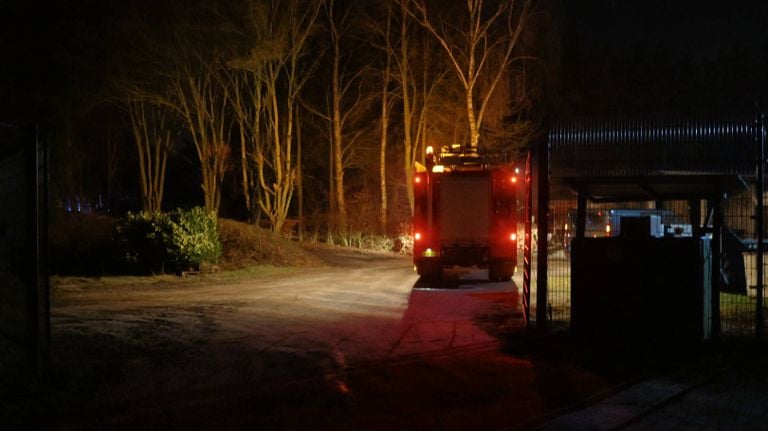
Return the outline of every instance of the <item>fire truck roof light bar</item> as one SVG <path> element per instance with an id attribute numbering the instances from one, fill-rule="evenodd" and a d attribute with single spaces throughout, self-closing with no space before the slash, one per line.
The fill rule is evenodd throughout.
<path id="1" fill-rule="evenodd" d="M 509 164 L 509 155 L 506 153 L 485 153 L 481 154 L 477 153 L 466 153 L 442 152 L 439 157 L 440 164 L 450 167 L 465 166 L 495 166 Z"/>

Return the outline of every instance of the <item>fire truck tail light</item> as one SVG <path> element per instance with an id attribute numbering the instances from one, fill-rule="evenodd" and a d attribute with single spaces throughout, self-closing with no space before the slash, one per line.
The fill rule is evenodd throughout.
<path id="1" fill-rule="evenodd" d="M 511 235 L 510 233 L 510 239 L 511 241 L 515 241 L 517 240 L 517 236 L 516 233 L 512 233 Z"/>
<path id="2" fill-rule="evenodd" d="M 422 236 L 421 233 L 417 232 L 414 234 L 414 238 L 416 241 L 421 240 Z"/>
<path id="3" fill-rule="evenodd" d="M 510 180 L 512 183 L 516 183 L 517 181 L 517 177 L 514 176 L 510 178 Z"/>
<path id="4" fill-rule="evenodd" d="M 419 176 L 415 176 L 414 178 L 414 182 L 418 184 L 419 183 L 421 183 L 421 177 Z"/>

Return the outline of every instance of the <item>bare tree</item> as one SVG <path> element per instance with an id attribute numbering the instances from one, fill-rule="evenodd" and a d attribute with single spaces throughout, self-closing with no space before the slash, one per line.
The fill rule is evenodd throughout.
<path id="1" fill-rule="evenodd" d="M 468 0 L 466 27 L 460 28 L 454 25 L 444 16 L 433 15 L 428 9 L 426 0 L 407 0 L 409 4 L 408 12 L 426 29 L 431 33 L 442 47 L 451 63 L 453 69 L 463 88 L 470 136 L 470 149 L 477 152 L 484 117 L 490 99 L 511 61 L 515 60 L 513 54 L 528 17 L 530 0 L 499 0 L 496 8 L 492 10 L 485 9 L 484 0 Z M 480 88 L 480 80 L 487 73 L 489 77 L 488 84 Z M 503 31 L 497 31 L 499 27 L 503 27 Z"/>
<path id="2" fill-rule="evenodd" d="M 249 214 L 250 221 L 255 224 L 259 223 L 261 212 L 260 202 L 262 189 L 257 180 L 258 176 L 256 163 L 257 155 L 263 153 L 263 132 L 262 128 L 266 97 L 263 82 L 259 74 L 260 70 L 259 65 L 247 64 L 234 60 L 229 64 L 232 69 L 225 76 L 229 79 L 225 84 L 226 93 L 232 109 L 237 127 L 240 147 L 239 156 L 240 179 L 244 201 Z"/>
<path id="3" fill-rule="evenodd" d="M 385 63 L 383 71 L 383 76 L 381 92 L 380 125 L 380 134 L 379 173 L 380 193 L 379 226 L 380 232 L 386 233 L 388 220 L 387 177 L 386 160 L 388 141 L 388 126 L 391 109 L 389 94 L 392 54 L 391 49 L 385 49 Z M 387 7 L 387 16 L 384 34 L 385 45 L 389 43 L 391 30 L 392 16 L 392 9 Z"/>
<path id="4" fill-rule="evenodd" d="M 370 121 L 370 108 L 378 95 L 362 88 L 362 85 L 352 85 L 356 83 L 361 84 L 361 77 L 368 69 L 367 67 L 349 75 L 342 75 L 339 79 L 340 85 L 339 102 L 336 106 L 333 102 L 333 95 L 327 96 L 325 110 L 320 110 L 306 102 L 302 104 L 307 110 L 323 121 L 325 127 L 317 126 L 328 143 L 328 185 L 330 210 L 335 220 L 330 223 L 335 226 L 335 233 L 345 233 L 348 226 L 348 220 L 340 218 L 340 207 L 344 206 L 346 215 L 347 199 L 345 184 L 345 173 L 349 170 L 366 166 L 370 156 L 367 144 L 369 135 L 373 126 Z M 340 134 L 336 135 L 337 130 Z"/>
<path id="5" fill-rule="evenodd" d="M 415 155 L 413 133 L 413 100 L 411 99 L 412 87 L 412 78 L 410 68 L 411 60 L 409 47 L 410 45 L 409 23 L 407 0 L 399 0 L 401 12 L 400 29 L 400 54 L 398 63 L 400 87 L 402 92 L 403 122 L 404 146 L 404 162 L 405 180 L 409 204 L 412 213 L 414 209 L 413 172 Z"/>
<path id="6" fill-rule="evenodd" d="M 204 195 L 204 202 L 206 209 L 218 212 L 221 199 L 221 185 L 229 163 L 231 151 L 228 142 L 227 103 L 224 90 L 221 86 L 221 77 L 217 75 L 223 71 L 220 61 L 205 58 L 191 41 L 181 40 L 182 50 L 171 53 L 172 69 L 158 73 L 157 79 L 161 84 L 149 88 L 138 82 L 125 82 L 121 84 L 133 103 L 144 103 L 174 112 L 182 122 L 192 139 L 201 170 L 201 185 Z"/>
<path id="7" fill-rule="evenodd" d="M 193 51 L 187 59 L 177 64 L 170 81 L 170 93 L 165 102 L 176 110 L 185 123 L 190 134 L 200 163 L 205 206 L 208 210 L 218 212 L 221 200 L 221 185 L 230 161 L 231 150 L 228 141 L 227 102 L 220 84 L 222 79 L 217 75 L 222 72 L 222 64 L 215 59 L 207 59 Z"/>
<path id="8" fill-rule="evenodd" d="M 370 127 L 370 122 L 368 108 L 378 95 L 364 89 L 365 77 L 370 68 L 366 65 L 356 68 L 350 67 L 352 56 L 346 54 L 351 50 L 342 50 L 342 40 L 348 38 L 354 22 L 351 9 L 336 7 L 335 1 L 329 0 L 325 3 L 326 28 L 330 40 L 331 62 L 330 78 L 331 89 L 330 94 L 326 95 L 324 111 L 304 102 L 306 109 L 326 122 L 329 144 L 329 190 L 331 213 L 335 215 L 335 230 L 344 234 L 348 227 L 347 202 L 345 184 L 345 174 L 348 169 L 360 162 L 358 149 L 366 128 Z"/>
<path id="9" fill-rule="evenodd" d="M 129 97 L 124 106 L 130 117 L 131 127 L 138 158 L 139 173 L 142 201 L 142 210 L 150 212 L 157 212 L 161 210 L 163 197 L 166 170 L 168 155 L 174 142 L 168 113 L 159 106 Z"/>
<path id="10" fill-rule="evenodd" d="M 124 70 L 113 78 L 114 88 L 111 101 L 127 114 L 132 138 L 137 157 L 142 210 L 150 212 L 161 211 L 163 199 L 168 157 L 174 143 L 174 135 L 179 131 L 172 118 L 176 112 L 169 103 L 168 95 L 163 91 L 165 82 L 161 76 L 152 76 L 150 80 L 146 75 L 140 75 L 133 71 Z M 109 155 L 116 154 L 110 145 Z M 114 168 L 110 167 L 109 172 L 114 176 Z"/>
<path id="11" fill-rule="evenodd" d="M 348 9 L 341 17 L 337 16 L 334 6 L 334 0 L 329 0 L 326 4 L 326 12 L 328 19 L 328 29 L 331 41 L 332 53 L 332 79 L 331 109 L 330 113 L 332 136 L 333 184 L 335 201 L 338 218 L 338 227 L 341 232 L 346 232 L 347 226 L 347 213 L 344 182 L 344 175 L 342 129 L 343 130 L 341 105 L 344 89 L 341 88 L 340 64 L 341 60 L 341 40 L 343 33 L 349 28 L 349 18 Z"/>
<path id="12" fill-rule="evenodd" d="M 177 116 L 191 140 L 200 165 L 201 181 L 205 207 L 209 210 L 218 212 L 221 201 L 221 186 L 230 162 L 231 149 L 229 145 L 230 115 L 222 75 L 226 69 L 220 47 L 227 45 L 221 41 L 224 35 L 220 28 L 224 19 L 217 8 L 203 3 L 168 3 L 166 13 L 172 13 L 175 19 L 169 26 L 161 29 L 149 27 L 138 9 L 130 27 L 136 32 L 136 48 L 140 54 L 140 63 L 129 65 L 130 76 L 120 84 L 136 101 L 145 102 L 169 110 Z"/>
<path id="13" fill-rule="evenodd" d="M 448 70 L 441 61 L 429 61 L 428 57 L 431 47 L 424 34 L 418 31 L 418 27 L 414 27 L 412 18 L 408 8 L 408 0 L 393 0 L 392 5 L 399 10 L 399 32 L 385 38 L 387 52 L 394 63 L 394 73 L 392 77 L 397 84 L 401 100 L 402 116 L 402 163 L 409 206 L 412 212 L 414 207 L 413 176 L 415 163 L 423 154 L 423 147 L 426 142 L 430 113 Z M 385 29 L 379 28 L 378 32 L 383 35 L 387 34 Z M 445 121 L 445 128 L 456 120 Z M 422 52 L 416 50 L 421 44 Z M 393 12 L 392 19 L 397 18 Z"/>
<path id="14" fill-rule="evenodd" d="M 262 1 L 252 0 L 249 9 L 249 24 L 253 39 L 248 56 L 231 61 L 229 66 L 248 72 L 246 89 L 234 94 L 236 114 L 241 125 L 240 130 L 249 130 L 246 135 L 241 134 L 241 140 L 250 144 L 241 144 L 241 166 L 244 188 L 250 187 L 247 170 L 253 169 L 255 182 L 260 190 L 258 196 L 258 206 L 269 219 L 271 228 L 278 233 L 284 224 L 290 208 L 296 180 L 296 168 L 294 142 L 294 131 L 297 100 L 304 85 L 314 69 L 316 61 L 305 62 L 307 44 L 322 6 L 322 2 L 306 2 L 298 0 L 280 0 Z M 262 127 L 265 140 L 261 140 Z"/>

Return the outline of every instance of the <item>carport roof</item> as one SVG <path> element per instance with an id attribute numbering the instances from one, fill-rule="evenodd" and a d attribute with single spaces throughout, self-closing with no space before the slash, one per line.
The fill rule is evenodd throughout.
<path id="1" fill-rule="evenodd" d="M 655 114 L 649 115 L 586 117 L 559 120 L 553 123 L 548 136 L 550 163 L 550 183 L 569 186 L 560 188 L 552 198 L 564 198 L 579 194 L 596 201 L 675 200 L 705 198 L 732 194 L 747 189 L 755 180 L 758 150 L 764 143 L 765 125 L 762 114 L 754 112 L 714 113 L 699 113 Z"/>
<path id="2" fill-rule="evenodd" d="M 649 200 L 673 200 L 704 199 L 717 196 L 729 195 L 749 189 L 749 182 L 744 176 L 730 174 L 720 174 L 672 171 L 660 171 L 652 175 L 634 176 L 573 176 L 551 177 L 551 185 L 566 185 L 568 189 L 561 191 L 561 195 L 552 195 L 551 199 L 561 199 L 572 198 L 574 194 L 580 194 L 594 202 L 611 202 Z"/>

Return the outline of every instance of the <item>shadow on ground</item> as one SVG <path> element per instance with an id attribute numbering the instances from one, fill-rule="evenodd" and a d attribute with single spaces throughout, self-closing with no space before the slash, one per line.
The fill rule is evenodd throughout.
<path id="1" fill-rule="evenodd" d="M 355 254 L 329 258 L 342 266 L 377 260 L 382 268 L 398 267 L 375 274 L 409 283 L 402 288 L 389 287 L 365 291 L 365 286 L 353 286 L 343 292 L 344 306 L 318 320 L 311 319 L 319 308 L 296 308 L 300 294 L 312 298 L 305 303 L 314 306 L 329 293 L 322 285 L 313 290 L 299 289 L 270 306 L 267 312 L 292 307 L 291 319 L 263 323 L 264 332 L 250 338 L 219 337 L 224 325 L 265 312 L 261 307 L 252 312 L 239 286 L 231 290 L 240 303 L 229 297 L 217 297 L 227 308 L 210 303 L 177 304 L 187 296 L 163 297 L 117 313 L 76 308 L 79 302 L 90 308 L 98 306 L 67 293 L 74 304 L 56 319 L 49 372 L 43 380 L 35 381 L 19 360 L 0 361 L 0 414 L 9 428 L 67 429 L 155 429 L 404 430 L 531 429 L 552 417 L 604 397 L 643 378 L 714 358 L 707 345 L 685 350 L 675 346 L 639 345 L 633 339 L 614 343 L 575 339 L 563 331 L 543 335 L 524 328 L 520 305 L 520 288 L 513 283 L 492 283 L 485 280 L 485 271 L 449 271 L 443 285 L 437 288 L 412 279 L 401 261 Z M 369 311 L 354 313 L 369 298 L 385 298 L 368 304 Z M 249 292 L 253 295 L 269 287 L 257 284 Z M 337 269 L 322 280 L 336 281 Z M 367 360 L 354 360 L 363 352 L 370 352 Z M 261 336 L 274 336 L 274 342 L 265 343 Z M 195 301 L 207 298 L 200 293 Z"/>

